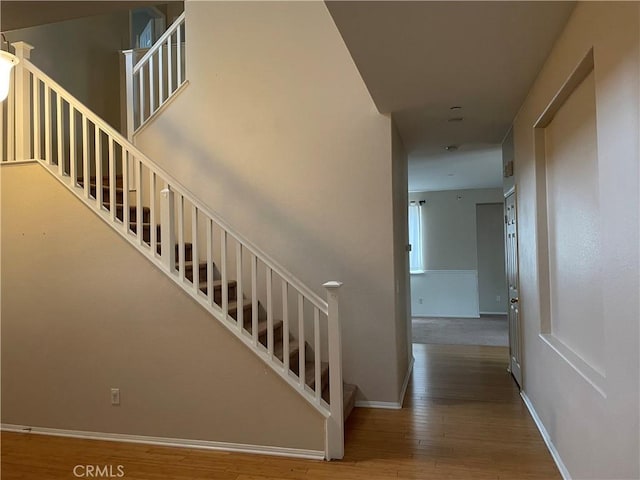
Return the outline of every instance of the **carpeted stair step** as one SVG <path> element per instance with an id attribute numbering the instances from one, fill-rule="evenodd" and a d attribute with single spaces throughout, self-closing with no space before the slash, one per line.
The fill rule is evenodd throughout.
<path id="1" fill-rule="evenodd" d="M 213 280 L 214 301 L 218 306 L 222 305 L 222 280 Z M 228 295 L 228 302 L 235 302 L 237 299 L 237 283 L 234 279 L 233 281 L 227 281 Z M 200 282 L 200 289 L 203 293 L 207 294 L 208 290 L 208 285 L 206 280 Z"/>
<path id="2" fill-rule="evenodd" d="M 143 230 L 142 234 L 144 242 L 148 244 L 151 240 L 151 231 L 152 225 L 147 222 L 143 222 L 142 226 Z M 137 224 L 135 220 L 134 221 L 130 221 L 129 228 L 133 233 L 137 233 Z M 156 224 L 156 240 L 159 241 L 160 237 L 161 226 Z"/>
<path id="3" fill-rule="evenodd" d="M 115 175 L 115 184 L 118 188 L 123 186 L 123 175 Z M 105 174 L 102 178 L 102 185 L 110 185 L 110 176 Z M 90 186 L 97 186 L 97 180 L 96 176 L 89 176 L 89 182 Z M 78 177 L 77 182 L 80 186 L 84 186 L 84 177 Z"/>
<path id="4" fill-rule="evenodd" d="M 344 421 L 346 421 L 349 416 L 352 412 L 355 407 L 355 402 L 356 400 L 358 387 L 355 385 L 343 383 L 343 413 Z M 325 391 L 329 392 L 329 388 Z M 323 399 L 324 397 L 324 391 L 323 393 Z"/>
<path id="5" fill-rule="evenodd" d="M 243 311 L 243 324 L 246 319 L 251 319 L 252 315 L 252 303 L 250 299 L 243 299 L 241 303 L 241 307 Z M 229 301 L 228 306 L 228 313 L 232 318 L 237 319 L 237 313 L 239 306 L 237 301 Z"/>
<path id="6" fill-rule="evenodd" d="M 151 212 L 149 207 L 142 207 L 142 219 L 143 223 L 150 223 Z M 129 209 L 130 210 L 129 215 L 130 220 L 133 224 L 137 222 L 137 206 L 130 206 Z M 116 217 L 121 220 L 123 220 L 123 214 L 124 208 L 122 203 L 116 202 Z M 110 211 L 110 204 L 107 198 L 103 203 L 103 207 Z"/>
<path id="7" fill-rule="evenodd" d="M 297 340 L 293 339 L 289 339 L 289 361 L 290 369 L 293 369 L 294 364 L 297 367 L 299 360 L 299 355 L 300 347 Z M 279 360 L 284 363 L 284 344 L 282 341 L 282 336 L 277 336 L 279 337 L 274 336 L 275 341 L 274 350 L 274 356 Z"/>

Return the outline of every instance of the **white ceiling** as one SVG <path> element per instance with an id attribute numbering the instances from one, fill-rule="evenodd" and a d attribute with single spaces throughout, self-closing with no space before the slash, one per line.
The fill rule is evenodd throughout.
<path id="1" fill-rule="evenodd" d="M 411 175 L 419 175 L 420 179 L 410 178 L 411 185 L 422 184 L 440 190 L 463 184 L 472 187 L 489 184 L 501 185 L 501 168 L 496 168 L 501 154 L 495 147 L 501 143 L 528 91 L 573 8 L 574 2 L 449 1 L 445 2 L 416 1 L 329 1 L 328 8 L 380 112 L 392 113 L 409 154 Z M 446 166 L 456 172 L 457 183 L 452 180 L 437 182 Z M 460 149 L 453 155 L 444 150 L 445 145 L 459 145 Z M 462 122 L 447 122 L 451 117 L 464 117 Z M 462 106 L 460 110 L 450 111 L 451 106 Z M 493 175 L 491 182 L 487 179 L 488 171 Z"/>

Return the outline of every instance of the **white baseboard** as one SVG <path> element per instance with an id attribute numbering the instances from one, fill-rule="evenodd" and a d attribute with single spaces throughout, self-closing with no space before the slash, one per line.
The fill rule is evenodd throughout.
<path id="1" fill-rule="evenodd" d="M 548 433 L 530 400 L 522 390 L 520 394 L 544 441 L 550 453 L 564 480 L 571 480 L 570 474 L 563 462 Z"/>
<path id="2" fill-rule="evenodd" d="M 0 424 L 1 431 L 76 438 L 84 439 L 146 444 L 176 447 L 215 450 L 231 452 L 267 455 L 299 458 L 321 460 L 325 458 L 325 452 L 317 450 L 308 450 L 274 446 L 252 445 L 223 442 L 200 440 L 168 438 L 124 434 L 80 431 L 38 427 L 23 426 L 10 424 Z"/>
<path id="3" fill-rule="evenodd" d="M 412 357 L 407 369 L 407 370 L 401 391 L 400 400 L 400 407 L 401 409 L 404 402 L 404 400 L 409 381 L 413 370 L 414 362 L 415 359 Z"/>
<path id="4" fill-rule="evenodd" d="M 383 402 L 375 401 L 357 400 L 355 403 L 355 407 L 371 408 L 386 409 L 393 409 L 397 410 L 402 409 L 404 399 L 413 368 L 414 364 L 414 359 L 412 358 L 407 370 L 401 391 L 400 398 L 400 402 Z"/>
<path id="5" fill-rule="evenodd" d="M 412 315 L 412 318 L 420 319 L 421 318 L 431 319 L 436 318 L 465 318 L 476 319 L 480 318 L 478 314 L 478 316 L 458 315 L 443 314 L 433 315 L 423 315 L 419 314 L 421 315 Z"/>
<path id="6" fill-rule="evenodd" d="M 402 408 L 401 402 L 385 402 L 371 401 L 357 400 L 355 403 L 355 407 L 373 408 L 384 409 L 393 409 L 398 410 Z"/>
<path id="7" fill-rule="evenodd" d="M 482 311 L 481 310 L 480 315 L 503 315 L 505 316 L 509 313 L 507 312 L 488 312 Z"/>

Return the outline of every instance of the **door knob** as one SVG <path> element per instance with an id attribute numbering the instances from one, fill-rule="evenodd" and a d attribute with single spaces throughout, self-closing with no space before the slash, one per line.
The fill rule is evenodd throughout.
<path id="1" fill-rule="evenodd" d="M 513 303 L 518 303 L 519 300 L 518 297 L 514 297 L 516 298 L 511 298 L 510 301 L 510 303 L 515 304 Z"/>

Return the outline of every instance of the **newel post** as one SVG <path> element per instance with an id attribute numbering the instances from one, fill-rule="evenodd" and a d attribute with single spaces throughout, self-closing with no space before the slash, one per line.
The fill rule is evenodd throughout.
<path id="1" fill-rule="evenodd" d="M 160 212 L 161 216 L 161 228 L 160 232 L 161 238 L 161 255 L 162 263 L 166 270 L 171 273 L 175 270 L 176 260 L 176 256 L 174 220 L 175 216 L 174 198 L 174 194 L 167 185 L 166 189 L 161 190 Z"/>
<path id="2" fill-rule="evenodd" d="M 25 66 L 24 60 L 29 60 L 31 51 L 35 47 L 25 42 L 20 41 L 12 44 L 15 52 L 15 56 L 19 59 L 19 63 L 15 67 L 15 149 L 15 160 L 25 160 L 30 159 L 31 155 L 30 148 L 30 87 L 30 80 L 29 73 Z"/>
<path id="3" fill-rule="evenodd" d="M 341 333 L 341 325 L 339 315 L 339 292 L 342 282 L 330 281 L 323 285 L 327 291 L 328 313 L 328 343 L 329 365 L 330 411 L 331 415 L 326 421 L 326 443 L 325 448 L 327 460 L 344 458 L 344 424 L 343 401 L 342 356 Z"/>
<path id="4" fill-rule="evenodd" d="M 121 95 L 121 131 L 131 143 L 133 137 L 134 127 L 134 100 L 133 77 L 133 49 L 121 51 Z"/>

